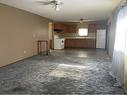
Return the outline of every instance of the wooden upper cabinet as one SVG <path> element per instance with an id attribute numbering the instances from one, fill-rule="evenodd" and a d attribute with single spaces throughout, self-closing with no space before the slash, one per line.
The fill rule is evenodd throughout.
<path id="1" fill-rule="evenodd" d="M 96 24 L 89 24 L 88 28 L 88 32 L 92 32 L 90 33 L 96 32 Z"/>
<path id="2" fill-rule="evenodd" d="M 72 24 L 68 24 L 67 26 L 66 24 L 66 31 L 64 32 L 69 33 L 76 33 L 77 25 Z"/>
<path id="3" fill-rule="evenodd" d="M 63 29 L 63 25 L 60 23 L 54 23 L 54 29 L 64 30 Z"/>
<path id="4" fill-rule="evenodd" d="M 70 32 L 75 33 L 76 33 L 77 27 L 77 25 L 71 25 L 71 29 Z"/>
<path id="5" fill-rule="evenodd" d="M 63 32 L 67 33 L 70 33 L 70 26 L 67 24 L 65 24 L 65 31 Z"/>
<path id="6" fill-rule="evenodd" d="M 58 23 L 54 23 L 54 29 L 58 29 L 63 31 L 65 33 L 76 33 L 77 27 L 77 25 L 75 24 L 70 24 Z"/>
<path id="7" fill-rule="evenodd" d="M 66 24 L 63 24 L 63 31 L 65 34 L 68 30 L 68 28 Z"/>

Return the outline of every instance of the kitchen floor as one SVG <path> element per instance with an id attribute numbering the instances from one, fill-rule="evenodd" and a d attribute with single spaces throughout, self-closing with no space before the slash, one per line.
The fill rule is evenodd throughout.
<path id="1" fill-rule="evenodd" d="M 14 64 L 9 65 L 5 67 L 0 68 L 0 94 L 29 94 L 38 95 L 42 94 L 55 95 L 74 95 L 95 94 L 123 94 L 124 92 L 122 88 L 115 86 L 116 82 L 116 80 L 109 74 L 111 69 L 111 59 L 107 54 L 107 52 L 103 50 L 85 49 L 69 49 L 65 50 L 54 50 L 48 55 L 50 56 L 36 56 L 17 62 Z"/>

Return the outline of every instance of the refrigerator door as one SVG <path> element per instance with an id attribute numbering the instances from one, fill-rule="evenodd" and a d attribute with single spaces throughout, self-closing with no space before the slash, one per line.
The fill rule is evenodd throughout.
<path id="1" fill-rule="evenodd" d="M 106 39 L 106 30 L 104 29 L 100 29 L 98 30 L 97 31 L 96 44 L 96 48 L 98 48 L 105 49 Z"/>

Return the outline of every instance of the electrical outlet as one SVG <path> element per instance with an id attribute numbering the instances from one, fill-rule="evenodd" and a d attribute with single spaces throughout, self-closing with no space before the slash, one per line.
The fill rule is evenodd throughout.
<path id="1" fill-rule="evenodd" d="M 26 54 L 27 53 L 24 49 L 24 54 Z"/>
<path id="2" fill-rule="evenodd" d="M 37 37 L 35 36 L 37 35 L 33 34 L 33 38 Z"/>

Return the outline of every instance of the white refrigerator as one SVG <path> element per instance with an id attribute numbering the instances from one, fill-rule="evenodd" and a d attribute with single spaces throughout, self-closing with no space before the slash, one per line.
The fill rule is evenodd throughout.
<path id="1" fill-rule="evenodd" d="M 97 30 L 96 39 L 96 48 L 103 49 L 105 49 L 106 45 L 106 29 L 99 29 Z"/>

